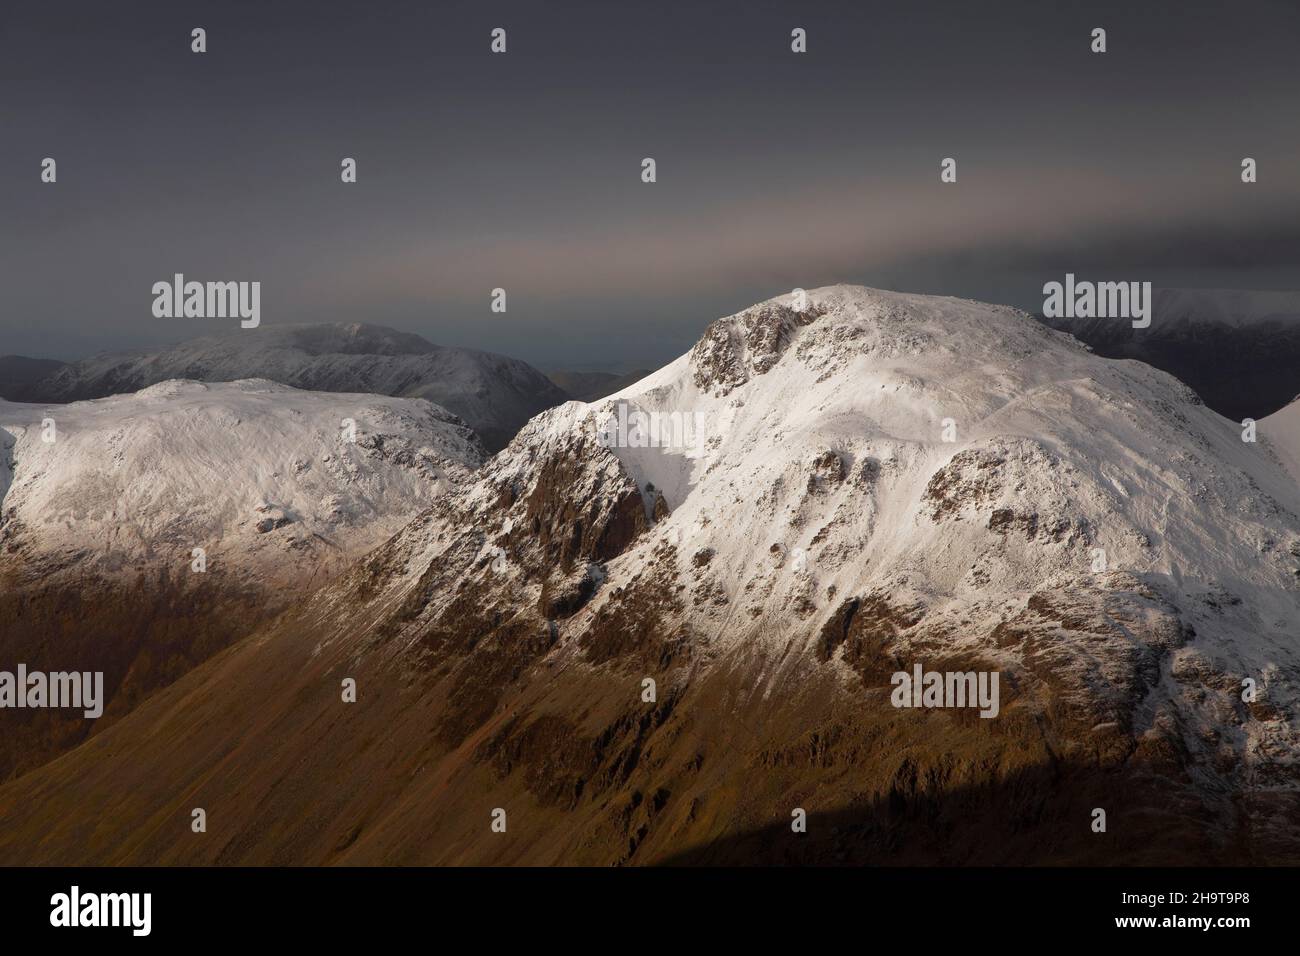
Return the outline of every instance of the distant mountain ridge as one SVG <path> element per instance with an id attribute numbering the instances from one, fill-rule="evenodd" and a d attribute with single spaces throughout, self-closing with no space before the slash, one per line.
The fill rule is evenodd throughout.
<path id="1" fill-rule="evenodd" d="M 137 391 L 170 378 L 210 382 L 260 378 L 306 390 L 424 398 L 452 412 L 477 432 L 488 450 L 500 449 L 531 416 L 570 398 L 543 374 L 523 361 L 487 352 L 434 345 L 418 335 L 366 323 L 271 325 L 204 336 L 167 347 L 106 353 L 61 366 L 39 380 L 10 390 L 10 400 L 41 403 L 63 403 Z"/>
<path id="2" fill-rule="evenodd" d="M 18 400 L 17 395 L 23 390 L 53 373 L 66 363 L 58 360 L 37 358 L 17 355 L 0 355 L 0 399 Z"/>
<path id="3" fill-rule="evenodd" d="M 1136 359 L 1168 372 L 1190 385 L 1211 408 L 1230 419 L 1262 418 L 1285 407 L 1300 391 L 1296 370 L 1300 365 L 1300 292 L 1205 289 L 1154 289 L 1151 326 L 1136 330 L 1127 320 L 1110 318 L 1039 318 L 1049 326 L 1075 336 L 1105 358 Z"/>
<path id="4" fill-rule="evenodd" d="M 609 372 L 565 371 L 552 371 L 547 373 L 549 378 L 575 400 L 586 402 L 592 402 L 604 398 L 632 385 L 649 374 L 649 370 L 639 370 L 624 374 L 618 374 Z"/>

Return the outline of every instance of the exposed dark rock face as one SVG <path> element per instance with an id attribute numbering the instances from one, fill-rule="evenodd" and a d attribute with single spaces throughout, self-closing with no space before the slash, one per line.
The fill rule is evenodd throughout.
<path id="1" fill-rule="evenodd" d="M 748 381 L 752 375 L 763 375 L 774 366 L 792 340 L 795 330 L 810 324 L 825 313 L 819 306 L 810 306 L 803 311 L 776 304 L 765 304 L 745 311 L 734 317 L 718 320 L 710 325 L 690 354 L 696 387 L 725 394 Z"/>
<path id="2" fill-rule="evenodd" d="M 890 652 L 895 636 L 917 624 L 924 618 L 924 608 L 919 605 L 895 606 L 887 595 L 878 593 L 851 599 L 842 605 L 823 628 L 818 651 L 823 660 L 828 660 L 842 647 L 842 659 L 868 682 L 875 683 L 895 672 L 908 666 L 904 661 L 891 659 Z"/>
<path id="3" fill-rule="evenodd" d="M 828 450 L 813 461 L 807 487 L 810 493 L 815 493 L 830 487 L 838 485 L 845 480 L 845 465 L 840 456 L 833 451 Z"/>

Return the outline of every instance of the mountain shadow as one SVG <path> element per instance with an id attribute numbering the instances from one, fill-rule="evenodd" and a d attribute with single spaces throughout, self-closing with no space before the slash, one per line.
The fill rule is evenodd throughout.
<path id="1" fill-rule="evenodd" d="M 808 809 L 805 832 L 794 832 L 791 818 L 723 836 L 654 861 L 658 866 L 1180 866 L 1293 865 L 1300 863 L 1300 794 L 1278 792 L 1273 810 L 1278 839 L 1252 839 L 1245 825 L 1227 825 L 1205 804 L 1196 805 L 1175 782 L 1138 765 L 1114 769 L 1054 763 L 1023 768 L 995 781 L 943 791 L 915 790 L 916 781 L 903 774 L 885 796 L 830 810 Z M 1242 814 L 1244 797 L 1223 793 L 1220 808 L 1231 820 Z M 1105 810 L 1105 831 L 1094 830 L 1097 810 Z"/>

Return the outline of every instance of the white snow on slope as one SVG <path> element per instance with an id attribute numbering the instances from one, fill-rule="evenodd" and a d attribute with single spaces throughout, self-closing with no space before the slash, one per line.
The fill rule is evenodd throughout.
<path id="1" fill-rule="evenodd" d="M 477 440 L 457 418 L 427 401 L 370 395 L 305 392 L 261 379 L 215 384 L 170 380 L 129 395 L 51 406 L 0 403 L 0 564 L 24 563 L 28 572 L 76 569 L 128 574 L 156 566 L 188 571 L 192 548 L 204 547 L 210 563 L 264 583 L 304 580 L 321 561 L 337 562 L 360 555 L 392 535 L 429 502 L 467 479 L 485 455 Z M 344 418 L 355 421 L 355 443 L 346 438 Z M 53 420 L 55 441 L 43 441 L 46 419 Z"/>
<path id="2" fill-rule="evenodd" d="M 1251 722 L 1246 730 L 1221 724 L 1226 697 L 1205 704 L 1203 674 L 1230 690 L 1246 674 L 1262 682 L 1275 705 L 1296 708 L 1290 675 L 1300 675 L 1295 623 L 1300 614 L 1300 489 L 1266 444 L 1241 442 L 1240 426 L 1207 409 L 1183 383 L 1142 363 L 1103 359 L 1016 309 L 961 300 L 839 286 L 809 291 L 809 309 L 801 314 L 784 295 L 714 323 L 692 352 L 615 396 L 590 405 L 574 403 L 542 413 L 481 473 L 467 504 L 488 535 L 500 521 L 499 488 L 514 484 L 522 501 L 538 480 L 538 462 L 587 456 L 575 436 L 597 434 L 621 403 L 641 412 L 702 414 L 708 436 L 700 448 L 621 447 L 612 452 L 638 486 L 660 489 L 671 512 L 600 570 L 600 591 L 563 629 L 579 636 L 612 597 L 652 575 L 666 544 L 676 547 L 676 579 L 686 587 L 687 606 L 678 619 L 720 653 L 751 645 L 778 659 L 790 644 L 805 645 L 847 596 L 879 594 L 896 606 L 924 606 L 918 647 L 941 633 L 950 653 L 970 651 L 1008 666 L 1045 666 L 1090 701 L 1084 710 L 1103 714 L 1165 659 L 1171 696 L 1185 700 L 1193 748 L 1237 739 L 1264 764 L 1295 759 L 1295 741 L 1284 720 Z M 1032 659 L 992 638 L 1009 622 L 1041 635 Z M 618 487 L 594 474 L 582 487 Z M 956 441 L 943 440 L 948 419 Z"/>
<path id="3" fill-rule="evenodd" d="M 1092 511 L 1100 539 L 1108 539 L 1114 565 L 1174 576 L 1255 578 L 1266 571 L 1252 548 L 1236 569 L 1223 566 L 1241 529 L 1231 520 L 1258 521 L 1272 499 L 1300 511 L 1296 484 L 1256 447 L 1240 441 L 1240 427 L 1207 410 L 1174 378 L 1135 362 L 1100 360 L 1068 339 L 1037 326 L 1012 309 L 958 300 L 835 287 L 817 291 L 814 302 L 828 313 L 793 333 L 778 367 L 758 373 L 740 333 L 728 340 L 717 374 L 699 370 L 719 354 L 706 339 L 693 353 L 593 408 L 609 408 L 624 400 L 644 411 L 688 410 L 702 413 L 711 430 L 706 449 L 622 448 L 615 451 L 631 473 L 664 489 L 676 522 L 771 499 L 784 543 L 795 547 L 817 532 L 806 496 L 814 458 L 830 450 L 841 460 L 846 477 L 890 463 L 904 466 L 910 480 L 896 489 L 901 507 L 879 507 L 894 523 L 869 529 L 877 561 L 886 547 L 912 551 L 934 526 L 917 509 L 931 475 L 966 451 L 1010 456 L 1020 477 L 989 500 L 990 506 L 1023 504 L 1034 483 L 1045 498 L 1029 494 L 1029 503 L 1061 512 Z M 1200 499 L 1210 497 L 1227 510 L 1225 528 L 1205 527 Z M 943 442 L 943 420 L 951 418 L 956 442 Z M 836 509 L 824 506 L 811 510 L 829 521 Z M 1288 584 L 1289 566 L 1268 583 Z M 743 327 L 750 311 L 723 322 Z M 950 527 L 935 546 L 951 549 Z M 788 523 L 797 517 L 806 530 L 796 534 Z M 982 534 L 966 543 L 978 549 Z"/>
<path id="4" fill-rule="evenodd" d="M 1278 459 L 1295 482 L 1300 488 L 1300 399 L 1256 423 L 1257 440 L 1261 440 L 1276 454 Z"/>

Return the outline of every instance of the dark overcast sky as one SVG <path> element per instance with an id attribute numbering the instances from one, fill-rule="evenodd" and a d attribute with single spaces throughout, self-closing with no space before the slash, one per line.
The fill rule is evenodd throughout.
<path id="1" fill-rule="evenodd" d="M 43 2 L 6 4 L 0 24 L 0 352 L 74 358 L 93 351 L 175 341 L 230 325 L 219 320 L 154 319 L 150 286 L 180 271 L 192 279 L 261 280 L 263 322 L 370 321 L 417 332 L 436 342 L 502 351 L 547 368 L 656 366 L 686 350 L 709 320 L 788 289 L 843 281 L 1039 307 L 1042 283 L 1068 272 L 1173 285 L 1300 289 L 1300 5 L 1294 2 L 788 2 L 285 2 Z M 510 295 L 507 315 L 489 312 L 489 291 L 501 285 Z M 1241 157 L 1259 160 L 1259 183 L 1239 183 Z M 359 183 L 339 182 L 341 157 L 357 157 Z M 1108 29 L 1109 53 L 1089 53 L 1092 27 Z M 190 28 L 207 28 L 209 53 L 190 53 Z M 509 53 L 489 53 L 489 31 L 507 28 Z M 789 52 L 792 27 L 808 29 L 808 54 Z M 58 184 L 38 181 L 43 156 L 58 160 Z M 939 161 L 957 158 L 958 184 L 940 183 Z M 658 183 L 640 183 L 641 157 L 657 159 Z"/>

